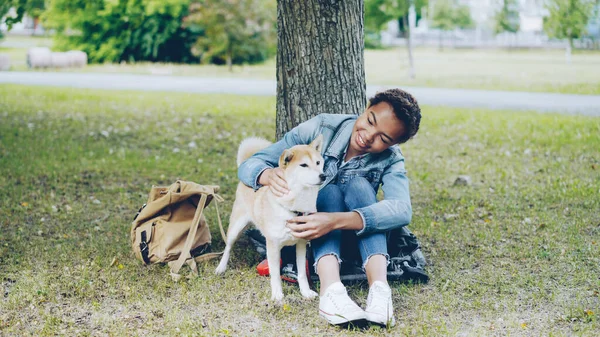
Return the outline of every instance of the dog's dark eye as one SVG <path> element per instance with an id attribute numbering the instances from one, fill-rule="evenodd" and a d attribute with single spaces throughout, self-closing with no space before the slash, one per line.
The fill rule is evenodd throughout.
<path id="1" fill-rule="evenodd" d="M 299 166 L 304 167 L 308 167 L 308 165 L 306 164 L 302 164 Z"/>
<path id="2" fill-rule="evenodd" d="M 318 161 L 317 160 L 316 165 L 320 165 L 320 161 Z"/>

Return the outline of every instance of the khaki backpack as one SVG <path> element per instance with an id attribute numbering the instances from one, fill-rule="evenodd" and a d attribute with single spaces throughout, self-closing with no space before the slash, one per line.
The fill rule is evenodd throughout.
<path id="1" fill-rule="evenodd" d="M 222 226 L 217 203 L 224 201 L 217 193 L 220 186 L 208 186 L 186 181 L 178 181 L 168 187 L 160 186 L 153 186 L 146 204 L 140 209 L 131 226 L 131 238 L 133 250 L 137 258 L 146 264 L 168 263 L 171 275 L 177 282 L 181 277 L 179 272 L 184 263 L 189 265 L 194 276 L 198 275 L 196 262 L 208 260 L 219 256 L 223 253 L 210 253 L 211 237 L 210 231 L 203 213 L 204 208 L 214 199 L 220 231 L 225 242 L 225 233 Z"/>

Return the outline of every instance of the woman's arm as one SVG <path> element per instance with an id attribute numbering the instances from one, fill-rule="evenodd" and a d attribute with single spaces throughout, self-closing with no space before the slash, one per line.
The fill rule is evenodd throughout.
<path id="1" fill-rule="evenodd" d="M 349 212 L 319 212 L 304 216 L 295 217 L 287 221 L 287 226 L 295 237 L 301 238 L 307 240 L 311 240 L 322 236 L 333 230 L 339 229 L 348 230 L 355 230 L 357 231 L 363 229 L 363 220 L 361 216 L 358 212 L 351 211 Z"/>
<path id="2" fill-rule="evenodd" d="M 319 115 L 299 125 L 284 135 L 281 140 L 258 152 L 241 164 L 238 169 L 238 177 L 242 183 L 256 190 L 264 185 L 259 181 L 263 172 L 268 169 L 272 169 L 278 167 L 279 157 L 284 150 L 295 145 L 304 144 L 309 144 L 320 132 L 321 118 Z"/>
<path id="3" fill-rule="evenodd" d="M 407 225 L 411 222 L 412 214 L 412 209 L 409 190 L 409 183 L 404 166 L 404 157 L 398 156 L 396 161 L 383 172 L 382 181 L 382 189 L 384 193 L 384 199 L 372 205 L 354 210 L 356 212 L 360 214 L 364 222 L 364 228 L 357 233 L 357 235 L 380 232 L 384 232 Z"/>
<path id="4" fill-rule="evenodd" d="M 294 236 L 308 240 L 317 238 L 335 229 L 356 230 L 358 235 L 380 232 L 385 232 L 409 224 L 412 216 L 412 210 L 406 173 L 404 167 L 404 159 L 399 155 L 396 161 L 384 171 L 382 179 L 384 195 L 385 199 L 372 205 L 347 212 L 328 213 L 320 212 L 305 216 L 297 217 L 289 220 L 287 225 L 291 230 Z"/>

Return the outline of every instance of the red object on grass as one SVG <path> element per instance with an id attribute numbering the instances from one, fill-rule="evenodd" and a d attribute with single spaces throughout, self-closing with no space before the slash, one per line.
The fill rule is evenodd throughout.
<path id="1" fill-rule="evenodd" d="M 268 261 L 269 260 L 265 259 L 264 260 L 260 262 L 257 266 L 257 271 L 259 275 L 264 276 L 269 276 L 269 270 Z M 297 274 L 293 272 L 291 274 L 286 272 L 284 269 L 281 274 L 281 279 L 288 282 L 293 283 L 297 283 Z M 310 273 L 308 263 L 308 261 L 306 261 L 306 273 L 310 281 Z M 280 258 L 280 270 L 282 266 L 282 261 Z"/>
<path id="2" fill-rule="evenodd" d="M 257 265 L 257 271 L 259 275 L 264 276 L 269 276 L 269 271 L 268 260 L 266 258 Z M 282 262 L 280 258 L 280 267 Z"/>

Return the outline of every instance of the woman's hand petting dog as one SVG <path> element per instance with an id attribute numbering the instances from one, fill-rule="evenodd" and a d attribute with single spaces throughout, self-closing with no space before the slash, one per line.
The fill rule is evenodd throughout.
<path id="1" fill-rule="evenodd" d="M 288 220 L 286 226 L 290 229 L 293 236 L 306 240 L 310 240 L 318 238 L 336 229 L 355 230 L 357 231 L 363 229 L 364 226 L 362 218 L 359 213 L 353 211 L 348 212 L 337 212 L 333 213 L 323 212 L 319 212 L 304 216 L 295 217 Z"/>
<path id="2" fill-rule="evenodd" d="M 274 195 L 278 197 L 282 197 L 289 193 L 288 185 L 284 177 L 284 172 L 282 168 L 278 167 L 273 169 L 267 169 L 260 175 L 258 183 L 265 186 L 269 186 Z"/>
<path id="3" fill-rule="evenodd" d="M 291 234 L 296 237 L 306 240 L 314 239 L 324 235 L 335 229 L 337 223 L 335 213 L 318 212 L 308 215 L 295 217 L 287 221 L 287 227 L 291 230 Z"/>

